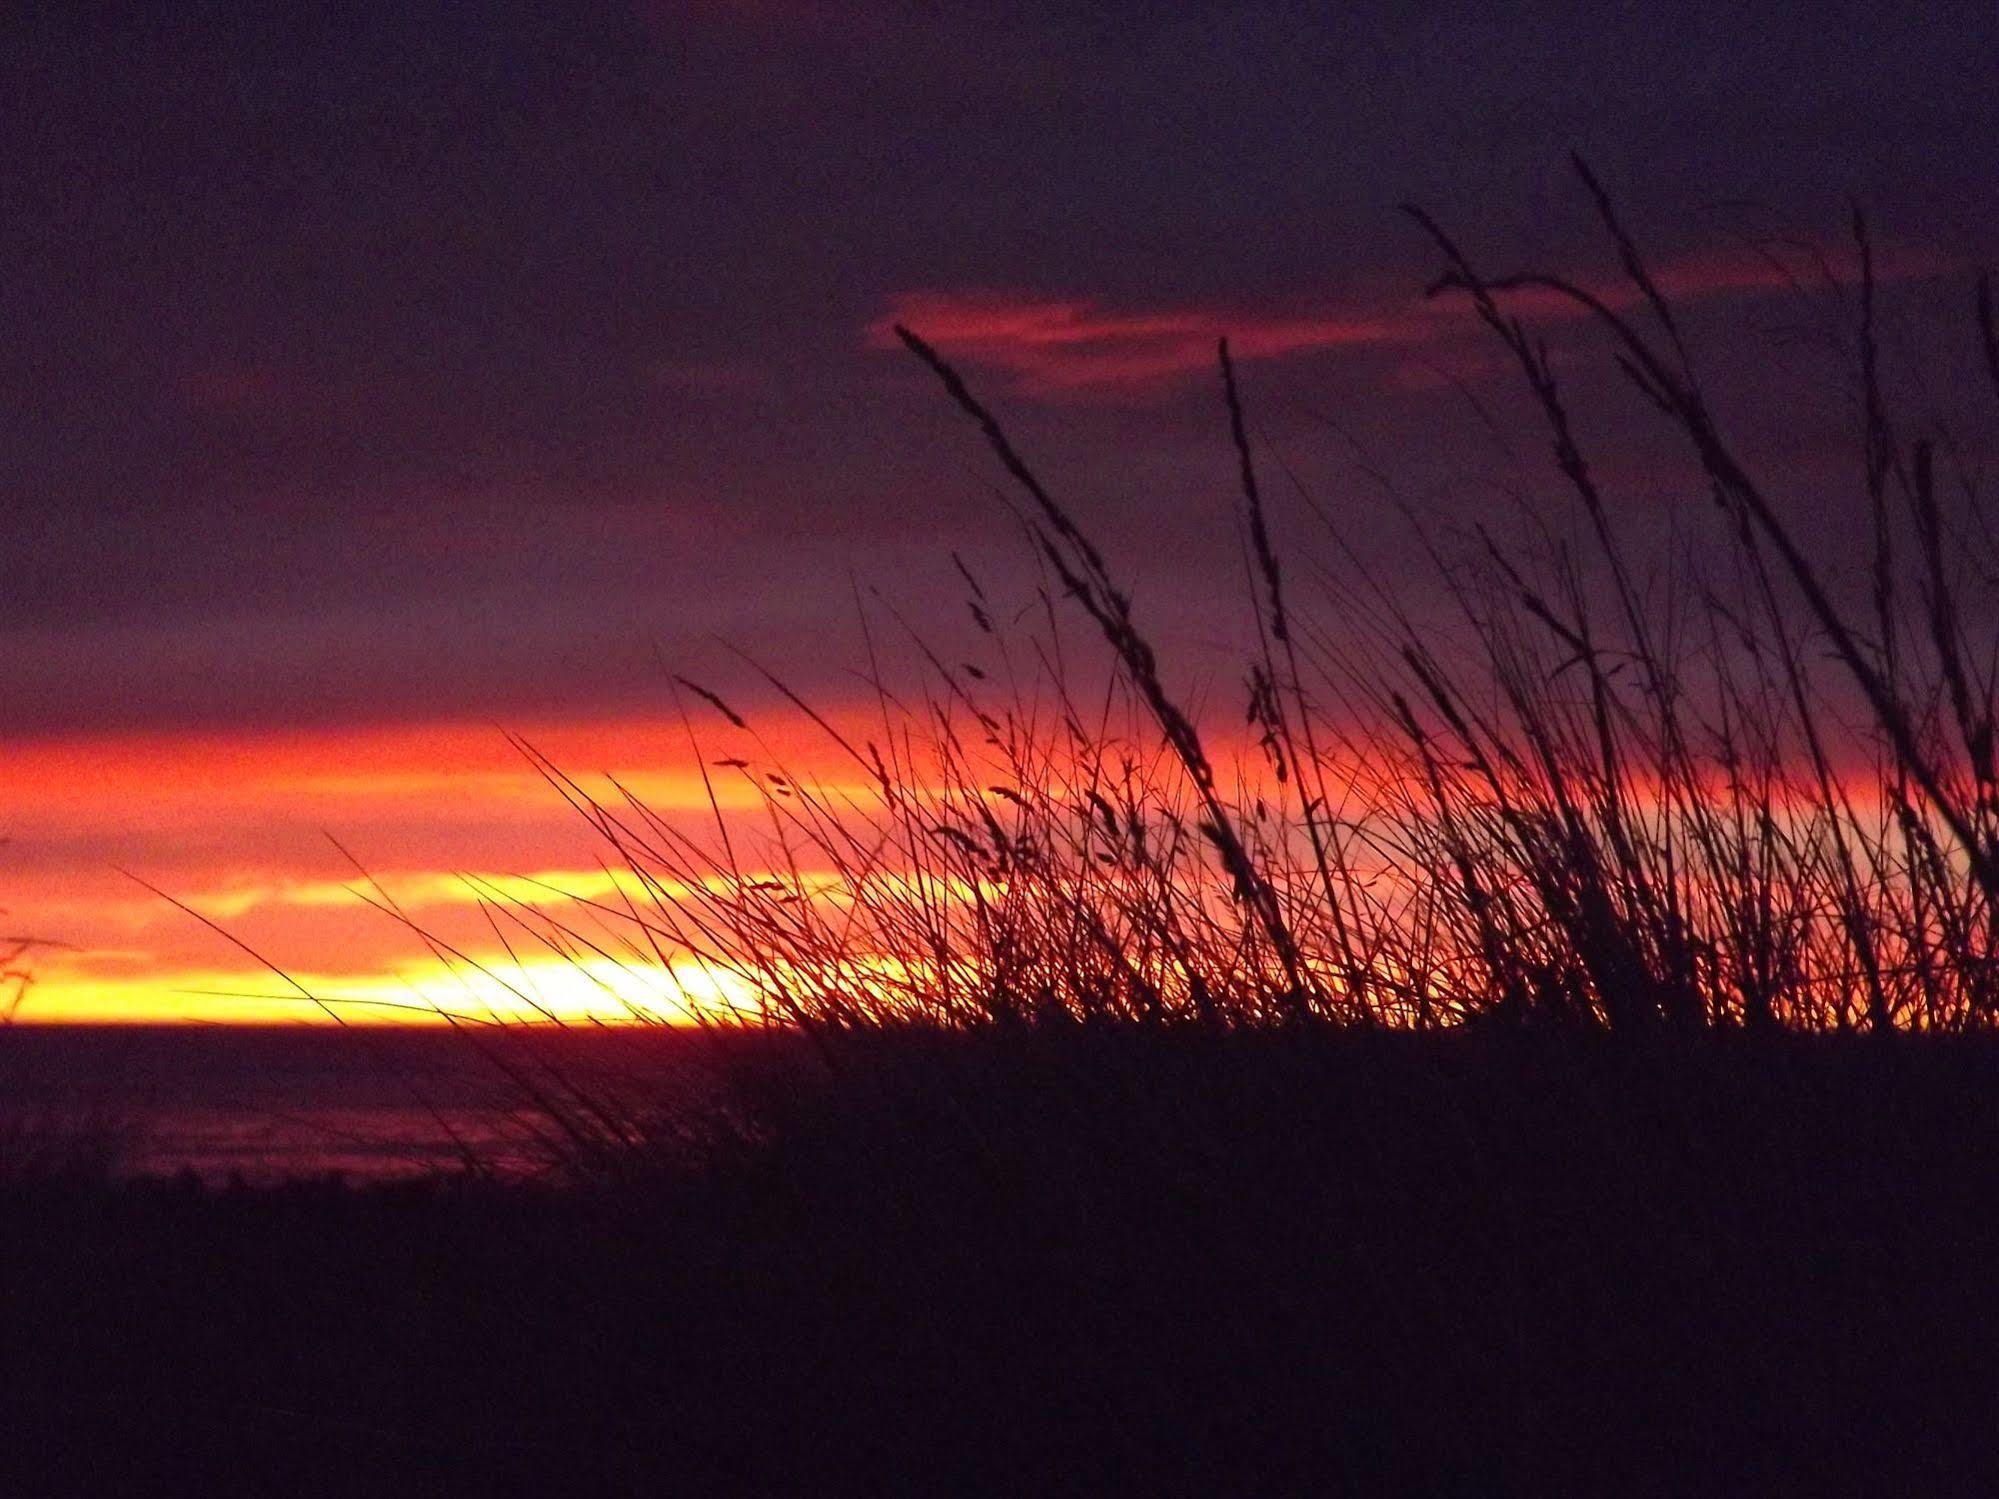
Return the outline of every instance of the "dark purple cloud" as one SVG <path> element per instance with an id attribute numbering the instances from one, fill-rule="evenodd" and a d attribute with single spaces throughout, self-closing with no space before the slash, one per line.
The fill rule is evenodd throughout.
<path id="1" fill-rule="evenodd" d="M 1837 232 L 1848 193 L 1873 204 L 1885 239 L 1954 264 L 1993 258 L 1997 20 L 1990 6 L 1475 7 L 1287 4 L 871 5 L 821 0 L 711 0 L 689 5 L 18 6 L 1 24 L 0 160 L 0 557 L 0 736 L 142 724 L 507 712 L 629 700 L 652 689 L 651 640 L 687 652 L 718 630 L 832 677 L 853 571 L 941 597 L 951 544 L 1007 550 L 979 451 L 924 381 L 869 335 L 882 319 L 997 306 L 1083 309 L 1171 375 L 1138 401 L 1065 405 L 1060 370 L 1016 340 L 960 349 L 1112 538 L 1145 541 L 1138 572 L 1164 591 L 1228 550 L 1225 462 L 1195 358 L 1224 325 L 1269 360 L 1251 373 L 1265 423 L 1316 482 L 1350 484 L 1349 451 L 1309 415 L 1327 411 L 1423 488 L 1482 462 L 1461 401 L 1449 378 L 1485 378 L 1466 340 L 1333 335 L 1410 329 L 1430 257 L 1393 205 L 1424 200 L 1500 263 L 1544 258 L 1597 275 L 1610 268 L 1563 165 L 1568 147 L 1587 150 L 1667 264 L 1748 234 Z M 1749 323 L 1792 315 L 1766 295 Z M 1606 408 L 1602 440 L 1627 442 Z"/>

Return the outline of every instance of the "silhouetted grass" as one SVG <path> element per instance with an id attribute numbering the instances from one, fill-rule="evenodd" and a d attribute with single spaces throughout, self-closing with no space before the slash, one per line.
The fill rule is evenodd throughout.
<path id="1" fill-rule="evenodd" d="M 1244 664 L 1245 720 L 1232 728 L 1188 707 L 1115 567 L 957 372 L 912 329 L 898 334 L 978 428 L 1021 496 L 1021 518 L 1045 572 L 1038 603 L 1010 625 L 964 565 L 981 659 L 956 663 L 898 616 L 893 624 L 918 676 L 894 682 L 870 636 L 879 717 L 867 731 L 821 714 L 772 674 L 765 680 L 821 728 L 846 769 L 838 785 L 799 774 L 762 750 L 753 720 L 691 682 L 744 747 L 702 771 L 747 778 L 765 813 L 694 834 L 627 794 L 608 801 L 538 760 L 629 877 L 625 901 L 561 914 L 495 911 L 551 950 L 712 977 L 726 999 L 687 997 L 704 1024 L 792 1027 L 820 1044 L 880 1028 L 1381 1026 L 1427 1030 L 1474 1024 L 1590 1032 L 1972 1032 L 1991 1026 L 1999 996 L 1999 778 L 1994 728 L 1999 648 L 1985 607 L 1999 564 L 1975 459 L 1896 415 L 1879 371 L 1872 244 L 1857 215 L 1851 344 L 1860 467 L 1849 493 L 1875 537 L 1865 603 L 1847 605 L 1711 409 L 1675 312 L 1593 176 L 1576 163 L 1629 281 L 1622 300 L 1550 274 L 1485 275 L 1429 216 L 1411 210 L 1446 261 L 1431 294 L 1463 298 L 1517 369 L 1569 500 L 1510 543 L 1480 520 L 1452 540 L 1420 531 L 1456 618 L 1417 617 L 1362 567 L 1330 521 L 1324 555 L 1280 558 L 1227 345 L 1217 350 L 1224 412 L 1237 457 L 1256 649 Z M 1577 306 L 1644 408 L 1679 440 L 1714 521 L 1701 551 L 1634 562 L 1573 422 L 1553 362 L 1512 299 Z M 1972 321 L 1989 349 L 1991 302 L 1981 286 Z"/>

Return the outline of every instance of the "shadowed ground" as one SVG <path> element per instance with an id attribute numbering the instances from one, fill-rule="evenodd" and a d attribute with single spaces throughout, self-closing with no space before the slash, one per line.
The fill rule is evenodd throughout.
<path id="1" fill-rule="evenodd" d="M 15 1491 L 407 1492 L 1450 1493 L 1980 1492 L 1992 1478 L 1999 1352 L 1993 1338 L 1998 1052 L 1983 1044 L 1856 1041 L 1641 1043 L 1523 1036 L 1143 1036 L 1114 1031 L 1028 1040 L 875 1041 L 831 1079 L 800 1059 L 744 1074 L 737 1129 L 625 1157 L 611 1174 L 561 1187 L 450 1185 L 205 1191 L 169 1183 L 16 1182 L 4 1306 Z"/>

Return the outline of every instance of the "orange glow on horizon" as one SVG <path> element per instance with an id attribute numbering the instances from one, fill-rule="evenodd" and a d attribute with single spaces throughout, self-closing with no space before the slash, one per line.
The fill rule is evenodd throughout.
<path id="1" fill-rule="evenodd" d="M 112 736 L 11 746 L 0 794 L 0 829 L 13 837 L 0 862 L 6 929 L 62 944 L 38 952 L 15 1018 L 24 1023 L 324 1023 L 333 1017 L 301 988 L 350 1023 L 541 1019 L 543 1008 L 567 1021 L 687 1020 L 687 1000 L 733 1007 L 751 1001 L 749 988 L 690 961 L 578 962 L 496 942 L 487 907 L 545 914 L 675 895 L 598 861 L 617 856 L 495 725 L 444 723 L 305 731 Z M 677 718 L 626 716 L 526 728 L 517 735 L 613 805 L 612 775 L 671 827 L 704 836 L 712 828 L 711 789 L 725 817 L 761 816 L 774 768 L 869 805 L 866 777 L 795 710 L 774 714 L 758 738 L 702 711 L 693 747 Z M 1216 738 L 1216 763 L 1256 766 L 1253 747 Z M 1388 795 L 1392 757 L 1355 784 L 1361 794 Z M 835 883 L 828 869 L 794 872 L 814 900 Z M 370 906 L 372 877 L 417 928 Z M 119 871 L 128 869 L 221 928 L 220 933 Z M 856 711 L 838 722 L 863 742 L 879 722 Z M 444 938 L 464 959 L 442 962 L 422 933 Z"/>
<path id="2" fill-rule="evenodd" d="M 52 943 L 34 952 L 14 1018 L 23 1023 L 281 1023 L 329 1018 L 246 952 L 145 887 L 158 886 L 321 995 L 339 998 L 344 1018 L 411 1020 L 452 986 L 418 936 L 363 901 L 365 882 L 330 839 L 335 837 L 414 919 L 437 918 L 455 939 L 479 896 L 531 905 L 615 896 L 624 884 L 596 862 L 606 851 L 589 826 L 495 724 L 435 723 L 313 730 L 139 734 L 21 742 L 6 747 L 0 789 L 0 929 Z M 696 704 L 694 745 L 675 716 L 628 716 L 514 727 L 516 736 L 600 795 L 614 796 L 607 775 L 642 798 L 656 815 L 697 827 L 712 818 L 709 796 L 729 815 L 763 805 L 754 776 L 776 762 L 839 787 L 856 777 L 797 714 L 774 715 L 755 742 Z M 554 969 L 536 969 L 538 984 L 565 997 L 554 1008 L 572 1018 L 608 1019 L 616 1007 L 583 1000 Z M 699 761 L 746 759 L 747 766 L 709 765 L 705 784 Z M 483 951 L 500 968 L 507 954 Z"/>

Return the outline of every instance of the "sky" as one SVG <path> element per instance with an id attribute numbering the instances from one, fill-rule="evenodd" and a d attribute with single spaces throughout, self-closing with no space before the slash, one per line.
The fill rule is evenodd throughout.
<path id="1" fill-rule="evenodd" d="M 22 1018 L 271 1018 L 299 1008 L 202 997 L 196 989 L 280 991 L 246 954 L 145 886 L 200 909 L 284 967 L 386 992 L 424 960 L 406 932 L 337 896 L 352 870 L 326 833 L 415 899 L 449 906 L 448 871 L 588 876 L 591 841 L 505 738 L 519 733 L 569 764 L 642 777 L 671 808 L 697 796 L 669 687 L 680 671 L 784 713 L 733 652 L 748 652 L 835 709 L 855 694 L 856 596 L 873 587 L 924 620 L 959 609 L 956 550 L 1004 592 L 1031 576 L 977 437 L 886 331 L 906 321 L 967 371 L 1128 570 L 1144 618 L 1195 665 L 1226 655 L 1238 564 L 1212 340 L 1231 334 L 1262 442 L 1366 532 L 1367 472 L 1395 472 L 1429 505 L 1473 519 L 1500 469 L 1545 467 L 1545 450 L 1499 451 L 1474 416 L 1507 400 L 1503 370 L 1459 310 L 1422 299 L 1435 257 L 1396 205 L 1423 203 L 1495 269 L 1535 263 L 1609 286 L 1615 270 L 1566 162 L 1585 153 L 1694 317 L 1739 335 L 1715 354 L 1716 384 L 1799 505 L 1853 462 L 1855 431 L 1791 402 L 1816 377 L 1794 351 L 1827 304 L 1781 284 L 1755 250 L 1822 243 L 1837 262 L 1850 199 L 1867 205 L 1899 308 L 1891 353 L 1921 357 L 1977 267 L 1999 259 L 1999 14 L 1989 5 L 960 4 L 779 0 L 463 5 L 78 4 L 0 18 L 0 327 L 0 904 L 6 929 L 51 938 Z M 1605 470 L 1645 526 L 1672 485 L 1634 419 L 1578 376 Z"/>

